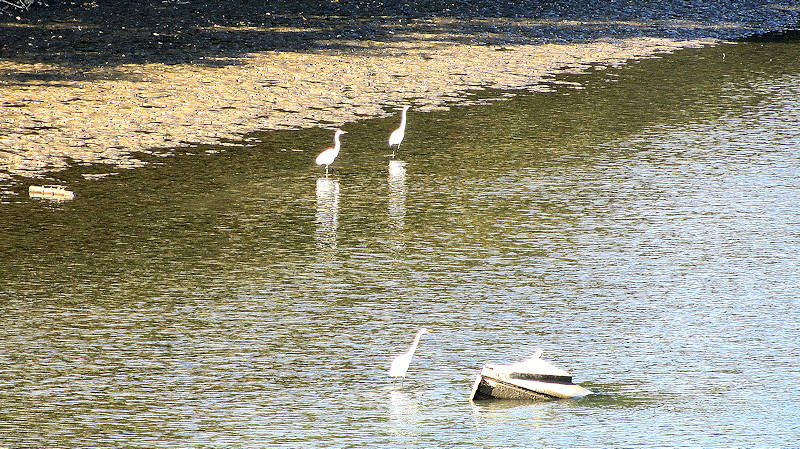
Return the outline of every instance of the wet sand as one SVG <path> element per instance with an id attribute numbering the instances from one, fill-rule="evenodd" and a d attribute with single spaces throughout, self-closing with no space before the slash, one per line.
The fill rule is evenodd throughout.
<path id="1" fill-rule="evenodd" d="M 246 133 L 259 130 L 338 126 L 364 118 L 388 115 L 398 106 L 409 102 L 418 111 L 435 110 L 470 101 L 466 93 L 477 88 L 546 90 L 557 75 L 593 70 L 688 47 L 716 44 L 722 39 L 748 35 L 793 24 L 797 9 L 773 9 L 776 19 L 760 28 L 747 24 L 718 21 L 712 24 L 687 21 L 588 21 L 493 17 L 480 19 L 424 18 L 396 22 L 394 18 L 298 20 L 302 26 L 289 26 L 291 20 L 259 25 L 194 25 L 193 31 L 224 37 L 218 47 L 237 46 L 236 51 L 181 52 L 173 31 L 163 37 L 151 27 L 137 27 L 135 34 L 148 37 L 115 52 L 116 59 L 108 63 L 108 55 L 96 50 L 104 41 L 88 41 L 83 54 L 75 54 L 86 33 L 110 34 L 83 21 L 22 23 L 0 23 L 2 29 L 13 30 L 21 37 L 43 32 L 71 40 L 45 57 L 36 58 L 36 52 L 6 45 L 0 55 L 0 181 L 8 182 L 21 177 L 39 178 L 74 164 L 108 164 L 112 167 L 131 168 L 143 165 L 140 154 L 169 155 L 171 149 L 194 144 L 215 144 L 241 140 Z M 292 45 L 253 45 L 260 38 L 269 40 L 276 36 L 291 36 Z M 130 58 L 136 51 L 149 57 Z M 172 59 L 152 56 L 162 54 L 172 55 Z"/>

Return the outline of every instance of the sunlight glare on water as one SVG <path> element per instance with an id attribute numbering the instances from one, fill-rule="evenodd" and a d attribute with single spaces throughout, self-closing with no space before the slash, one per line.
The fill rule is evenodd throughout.
<path id="1" fill-rule="evenodd" d="M 329 130 L 263 133 L 259 148 L 201 156 L 176 156 L 167 163 L 76 185 L 77 199 L 57 204 L 18 197 L 0 205 L 2 336 L 0 340 L 0 445 L 19 446 L 377 446 L 381 447 L 768 446 L 781 446 L 800 439 L 797 353 L 800 237 L 800 45 L 791 41 L 751 42 L 692 50 L 577 77 L 586 89 L 516 95 L 505 101 L 435 113 L 410 112 L 401 160 L 388 162 L 384 142 L 396 118 L 351 124 L 330 178 L 313 165 L 313 156 L 329 142 Z M 519 361 L 537 348 L 595 394 L 576 400 L 542 403 L 468 402 L 470 384 L 484 363 Z M 429 327 L 402 385 L 392 384 L 386 374 L 391 358 L 406 349 L 419 326 Z"/>

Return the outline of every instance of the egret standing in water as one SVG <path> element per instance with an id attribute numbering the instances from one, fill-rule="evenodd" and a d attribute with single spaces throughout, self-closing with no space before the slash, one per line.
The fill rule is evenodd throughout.
<path id="1" fill-rule="evenodd" d="M 405 131 L 407 120 L 407 111 L 411 107 L 407 105 L 403 107 L 402 112 L 401 123 L 399 127 L 391 133 L 388 142 L 390 148 L 395 147 L 399 152 L 400 145 L 404 138 Z M 392 158 L 396 157 L 395 156 L 395 152 L 393 148 Z"/>
<path id="2" fill-rule="evenodd" d="M 411 345 L 407 351 L 399 355 L 392 362 L 389 371 L 389 376 L 394 378 L 401 377 L 405 377 L 407 371 L 414 353 L 418 346 L 421 338 L 424 333 L 430 332 L 428 329 L 423 327 L 417 332 Z"/>
<path id="3" fill-rule="evenodd" d="M 334 136 L 334 140 L 335 144 L 333 148 L 329 148 L 323 151 L 317 156 L 316 161 L 316 165 L 325 165 L 325 169 L 326 177 L 328 174 L 328 166 L 333 163 L 335 159 L 338 155 L 340 150 L 340 141 L 339 139 L 341 135 L 347 133 L 347 132 L 340 129 L 337 129 Z"/>

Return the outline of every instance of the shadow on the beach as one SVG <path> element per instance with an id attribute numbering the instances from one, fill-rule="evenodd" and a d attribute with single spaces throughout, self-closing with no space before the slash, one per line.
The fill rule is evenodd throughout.
<path id="1" fill-rule="evenodd" d="M 621 7 L 614 2 L 585 2 L 572 0 L 504 2 L 493 0 L 469 0 L 458 2 L 435 0 L 422 2 L 385 0 L 288 0 L 228 2 L 174 1 L 53 1 L 49 6 L 39 5 L 24 13 L 19 20 L 9 15 L 0 15 L 0 58 L 11 62 L 55 64 L 60 69 L 33 74 L 0 73 L 0 78 L 20 82 L 69 80 L 81 73 L 97 68 L 107 69 L 126 64 L 156 63 L 219 66 L 235 64 L 248 53 L 270 51 L 370 53 L 387 51 L 385 46 L 374 44 L 413 41 L 449 41 L 482 45 L 531 44 L 579 42 L 640 36 L 687 38 L 695 36 L 724 36 L 748 21 L 753 22 L 752 11 L 746 8 L 733 8 L 721 1 L 686 1 L 670 1 L 648 6 L 647 2 Z"/>
<path id="2" fill-rule="evenodd" d="M 772 43 L 777 42 L 784 42 L 795 43 L 800 41 L 800 29 L 793 29 L 791 30 L 771 32 L 743 38 L 742 41 L 749 42 L 768 42 Z"/>

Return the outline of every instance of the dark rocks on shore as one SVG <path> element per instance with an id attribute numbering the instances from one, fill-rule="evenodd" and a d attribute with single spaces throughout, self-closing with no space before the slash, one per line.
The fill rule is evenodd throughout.
<path id="1" fill-rule="evenodd" d="M 680 39 L 708 38 L 731 39 L 764 31 L 782 29 L 800 24 L 800 0 L 528 0 L 516 1 L 480 0 L 285 0 L 226 2 L 186 0 L 121 0 L 77 1 L 53 0 L 46 4 L 38 3 L 17 17 L 0 15 L 0 58 L 20 62 L 40 62 L 85 67 L 147 62 L 176 63 L 201 63 L 206 58 L 236 58 L 250 52 L 273 50 L 307 51 L 317 49 L 320 40 L 392 40 L 397 32 L 408 28 L 494 45 L 510 38 L 535 43 L 583 41 L 603 37 L 647 36 Z M 535 26 L 517 24 L 507 19 L 523 19 L 537 20 Z"/>

